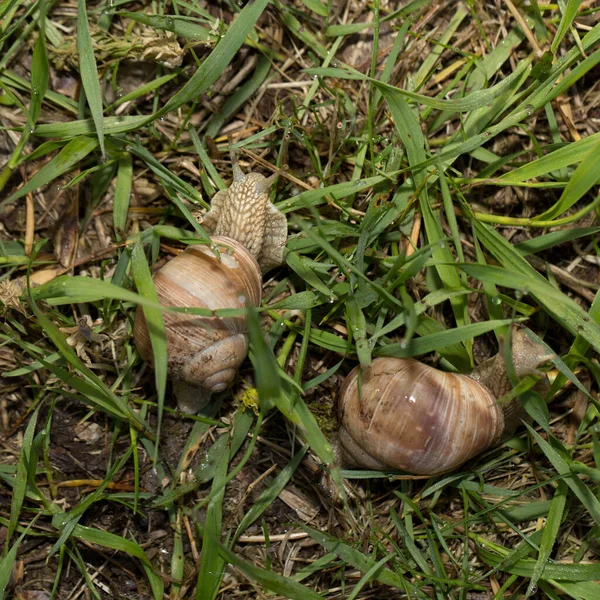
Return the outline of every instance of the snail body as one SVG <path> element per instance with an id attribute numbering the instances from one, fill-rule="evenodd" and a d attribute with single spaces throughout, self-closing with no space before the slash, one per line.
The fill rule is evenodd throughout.
<path id="1" fill-rule="evenodd" d="M 339 450 L 343 465 L 378 470 L 395 469 L 423 475 L 433 475 L 450 471 L 495 445 L 513 433 L 521 416 L 518 398 L 502 405 L 496 401 L 510 389 L 503 357 L 499 355 L 485 362 L 472 376 L 444 372 L 412 359 L 384 357 L 376 358 L 367 369 L 355 368 L 345 380 L 339 394 L 337 410 L 340 427 L 338 432 Z M 512 353 L 517 375 L 521 377 L 534 371 L 537 366 L 549 358 L 544 348 L 531 341 L 525 333 L 517 330 L 513 335 Z"/>
<path id="2" fill-rule="evenodd" d="M 156 272 L 153 278 L 159 302 L 165 306 L 217 309 L 240 309 L 261 305 L 262 274 L 281 263 L 287 236 L 287 223 L 284 215 L 271 204 L 268 196 L 274 177 L 267 178 L 257 173 L 244 174 L 238 165 L 236 157 L 232 152 L 234 180 L 229 189 L 218 192 L 212 199 L 210 211 L 198 219 L 211 238 L 212 246 L 192 245 Z M 237 370 L 249 351 L 246 316 L 206 316 L 164 311 L 163 315 L 167 345 L 167 371 L 174 384 L 174 391 L 181 409 L 187 412 L 198 412 L 209 400 L 211 394 L 222 391 L 234 381 Z M 152 362 L 152 348 L 143 309 L 140 305 L 135 313 L 134 338 L 141 357 Z M 217 246 L 220 256 L 213 250 Z"/>

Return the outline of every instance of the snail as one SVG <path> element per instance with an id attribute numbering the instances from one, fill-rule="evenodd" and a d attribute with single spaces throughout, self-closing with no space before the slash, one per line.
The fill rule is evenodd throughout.
<path id="1" fill-rule="evenodd" d="M 211 236 L 213 246 L 191 245 L 154 274 L 153 278 L 159 301 L 166 306 L 197 307 L 212 309 L 238 309 L 261 304 L 262 274 L 281 264 L 287 237 L 287 222 L 285 217 L 269 200 L 269 191 L 277 175 L 267 178 L 257 173 L 244 174 L 239 166 L 236 154 L 232 151 L 233 182 L 228 189 L 217 192 L 212 198 L 210 211 L 203 217 L 197 217 L 205 231 Z M 167 344 L 167 374 L 173 381 L 174 392 L 181 410 L 196 413 L 209 402 L 211 394 L 222 391 L 231 384 L 248 351 L 246 316 L 223 317 L 217 316 L 207 317 L 176 312 L 163 312 Z M 134 339 L 141 357 L 151 363 L 153 355 L 147 324 L 142 308 L 138 305 L 134 325 Z M 214 251 L 214 247 L 219 248 L 220 258 Z"/>
<path id="2" fill-rule="evenodd" d="M 342 465 L 377 470 L 395 469 L 421 475 L 434 475 L 452 470 L 513 434 L 521 419 L 521 407 L 518 397 L 502 405 L 496 401 L 511 389 L 503 356 L 499 354 L 480 365 L 470 376 L 444 372 L 412 359 L 377 357 L 367 369 L 355 368 L 344 381 L 337 402 L 337 414 L 340 425 L 338 433 L 338 450 Z M 512 359 L 518 378 L 537 372 L 537 367 L 552 358 L 543 346 L 531 340 L 523 329 L 515 329 L 512 334 Z"/>

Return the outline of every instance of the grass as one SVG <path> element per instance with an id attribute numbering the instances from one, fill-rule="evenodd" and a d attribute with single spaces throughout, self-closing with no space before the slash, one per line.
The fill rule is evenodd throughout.
<path id="1" fill-rule="evenodd" d="M 26 598 L 38 590 L 53 598 L 379 598 L 600 598 L 598 388 L 600 377 L 599 126 L 600 10 L 589 0 L 556 3 L 410 2 L 335 3 L 318 0 L 261 0 L 239 3 L 0 0 L 0 382 L 1 453 L 0 470 L 0 598 Z M 367 367 L 375 356 L 417 356 L 446 370 L 466 372 L 495 352 L 512 322 L 523 322 L 555 354 L 552 390 L 544 400 L 525 381 L 515 387 L 530 418 L 515 436 L 451 473 L 430 477 L 338 469 L 334 459 L 332 405 L 344 377 L 357 363 Z M 285 264 L 266 277 L 262 306 L 248 315 L 251 351 L 235 385 L 198 416 L 175 411 L 166 375 L 162 315 L 151 281 L 151 270 L 180 247 L 206 237 L 190 210 L 205 207 L 230 178 L 228 135 L 248 168 L 268 174 L 287 165 L 272 198 L 290 222 Z M 154 370 L 140 360 L 132 340 L 133 314 L 140 303 L 155 326 Z"/>

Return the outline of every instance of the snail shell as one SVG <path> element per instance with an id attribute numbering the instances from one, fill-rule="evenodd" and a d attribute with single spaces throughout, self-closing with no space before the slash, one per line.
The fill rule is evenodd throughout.
<path id="1" fill-rule="evenodd" d="M 172 312 L 163 312 L 167 343 L 168 364 L 168 376 L 174 380 L 176 393 L 181 409 L 196 413 L 206 402 L 210 394 L 224 390 L 233 382 L 237 369 L 246 357 L 248 348 L 246 316 L 210 317 Z M 256 260 L 241 243 L 231 238 L 216 236 L 211 240 L 219 246 L 220 260 L 209 246 L 192 245 L 156 272 L 153 279 L 160 303 L 166 306 L 181 306 L 212 309 L 239 309 L 260 304 L 262 284 L 261 271 Z M 152 362 L 153 355 L 147 324 L 142 308 L 138 306 L 135 317 L 134 336 L 137 348 L 143 359 Z"/>
<path id="2" fill-rule="evenodd" d="M 343 462 L 349 465 L 377 470 L 396 469 L 424 475 L 437 474 L 451 470 L 499 442 L 504 432 L 504 415 L 493 394 L 487 388 L 468 376 L 443 372 L 411 359 L 382 357 L 374 360 L 369 368 L 361 370 L 359 366 L 349 374 L 342 387 L 338 401 L 339 441 Z"/>

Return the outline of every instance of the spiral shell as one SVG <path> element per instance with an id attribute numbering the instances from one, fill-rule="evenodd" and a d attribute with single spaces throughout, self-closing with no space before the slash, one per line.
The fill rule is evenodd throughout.
<path id="1" fill-rule="evenodd" d="M 493 395 L 487 388 L 467 376 L 443 372 L 411 359 L 381 357 L 374 360 L 369 368 L 362 370 L 358 367 L 349 374 L 342 387 L 338 401 L 339 435 L 340 449 L 343 461 L 349 465 L 378 470 L 391 468 L 426 475 L 442 473 L 453 469 L 499 442 L 504 430 L 504 416 Z"/>
<path id="2" fill-rule="evenodd" d="M 173 306 L 215 309 L 237 309 L 259 305 L 261 300 L 262 278 L 258 263 L 242 244 L 231 238 L 216 236 L 211 240 L 219 246 L 220 260 L 211 248 L 201 245 L 192 245 L 157 271 L 153 278 L 160 303 L 166 306 Z M 246 319 L 244 315 L 227 317 L 215 316 L 207 317 L 182 313 L 164 312 L 163 316 L 167 338 L 168 376 L 189 386 L 198 387 L 210 393 L 221 391 L 232 383 L 237 369 L 247 355 L 248 347 Z M 137 308 L 134 326 L 134 337 L 139 353 L 145 360 L 152 361 L 152 351 L 147 324 L 142 308 Z"/>

